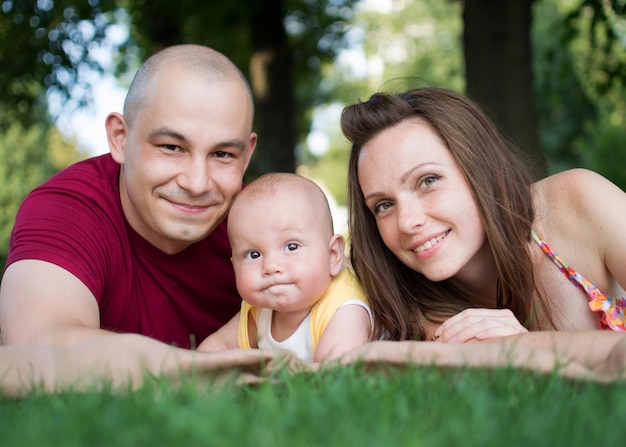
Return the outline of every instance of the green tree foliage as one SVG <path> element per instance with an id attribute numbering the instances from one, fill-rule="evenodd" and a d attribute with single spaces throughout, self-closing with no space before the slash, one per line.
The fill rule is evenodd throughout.
<path id="1" fill-rule="evenodd" d="M 575 166 L 580 166 L 582 162 L 580 154 L 575 150 L 575 142 L 580 139 L 584 128 L 597 119 L 597 106 L 586 92 L 583 84 L 585 72 L 577 68 L 576 56 L 566 41 L 573 32 L 562 25 L 565 14 L 562 10 L 562 2 L 552 1 L 541 1 L 535 6 L 532 38 L 535 57 L 533 62 L 534 66 L 536 99 L 539 122 L 540 143 L 548 160 L 549 172 L 556 172 Z"/>
<path id="2" fill-rule="evenodd" d="M 602 174 L 611 180 L 626 192 L 626 108 L 623 104 L 620 109 L 608 111 L 601 110 L 599 114 L 603 118 L 588 131 L 591 136 L 579 142 L 576 147 L 581 154 L 582 165 Z"/>
<path id="3" fill-rule="evenodd" d="M 579 155 L 584 166 L 602 173 L 626 191 L 626 5 L 626 0 L 612 0 L 603 2 L 583 1 L 580 8 L 569 14 L 567 24 L 578 31 L 571 39 L 572 51 L 577 62 L 576 72 L 580 78 L 586 93 L 591 99 L 596 107 L 598 117 L 592 122 L 587 122 L 579 137 L 574 143 L 575 150 Z"/>
<path id="4" fill-rule="evenodd" d="M 112 7 L 113 2 L 79 2 L 67 0 L 5 0 L 1 2 L 0 27 L 0 64 L 0 103 L 4 110 L 0 123 L 5 129 L 16 120 L 28 125 L 39 121 L 46 109 L 46 91 L 57 91 L 66 99 L 65 110 L 87 104 L 90 99 L 86 77 L 90 70 L 101 70 L 100 66 L 91 53 L 105 37 L 107 28 L 114 20 L 114 16 L 103 9 Z"/>
<path id="5" fill-rule="evenodd" d="M 465 84 L 460 35 L 463 25 L 461 15 L 460 3 L 451 1 L 429 0 L 392 2 L 390 9 L 384 10 L 358 8 L 351 27 L 356 45 L 362 45 L 364 57 L 368 60 L 364 71 L 353 73 L 351 66 L 334 66 L 329 72 L 327 82 L 335 83 L 332 98 L 350 104 L 358 99 L 365 99 L 375 91 L 401 91 L 421 85 L 433 85 L 460 91 L 464 89 Z M 352 87 L 346 88 L 344 79 L 351 78 Z"/>
<path id="6" fill-rule="evenodd" d="M 587 76 L 585 77 L 586 83 L 600 94 L 606 93 L 615 85 L 623 85 L 626 78 L 626 0 L 581 0 L 577 7 L 567 11 L 564 23 L 566 33 L 563 40 L 565 44 L 571 44 L 574 51 L 583 57 L 580 62 L 584 63 Z"/>
<path id="7" fill-rule="evenodd" d="M 599 172 L 626 190 L 626 105 L 626 1 L 603 2 L 585 1 L 573 4 L 562 0 L 543 1 L 537 5 L 535 12 L 534 46 L 538 49 L 535 61 L 536 84 L 543 147 L 550 162 L 551 173 L 574 167 L 585 167 Z"/>

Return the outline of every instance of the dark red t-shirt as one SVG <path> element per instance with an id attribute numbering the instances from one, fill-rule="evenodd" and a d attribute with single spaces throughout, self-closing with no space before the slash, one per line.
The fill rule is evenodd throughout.
<path id="1" fill-rule="evenodd" d="M 120 332 L 139 333 L 182 348 L 199 344 L 204 338 L 228 321 L 239 309 L 241 300 L 236 290 L 234 274 L 230 260 L 231 251 L 224 222 L 207 238 L 174 255 L 168 255 L 146 241 L 128 225 L 122 211 L 119 194 L 119 165 L 107 154 L 80 162 L 62 171 L 37 188 L 26 198 L 19 211 L 11 237 L 7 265 L 22 259 L 35 259 L 54 263 L 74 274 L 89 288 L 98 301 L 102 328 Z"/>

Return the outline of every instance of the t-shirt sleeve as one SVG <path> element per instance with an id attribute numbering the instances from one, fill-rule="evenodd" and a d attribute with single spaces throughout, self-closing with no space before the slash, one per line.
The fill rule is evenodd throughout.
<path id="1" fill-rule="evenodd" d="M 79 193 L 45 186 L 37 189 L 26 198 L 19 210 L 11 237 L 7 266 L 19 260 L 30 259 L 42 260 L 57 265 L 73 274 L 87 286 L 97 299 L 102 296 L 107 276 L 112 272 L 108 254 L 111 246 L 120 242 L 115 236 L 116 229 L 110 220 L 115 218 L 106 206 Z"/>

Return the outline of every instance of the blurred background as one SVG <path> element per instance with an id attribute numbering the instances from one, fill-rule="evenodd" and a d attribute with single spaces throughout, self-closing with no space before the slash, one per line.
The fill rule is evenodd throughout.
<path id="1" fill-rule="evenodd" d="M 541 175 L 581 166 L 599 171 L 625 190 L 626 184 L 626 0 L 177 0 L 0 0 L 0 267 L 4 266 L 10 233 L 19 203 L 31 189 L 68 164 L 86 157 L 107 152 L 103 119 L 109 111 L 121 111 L 126 90 L 140 62 L 157 50 L 177 43 L 199 43 L 215 48 L 230 57 L 250 79 L 256 102 L 255 129 L 261 138 L 246 180 L 270 171 L 296 171 L 314 179 L 327 190 L 336 210 L 336 225 L 341 231 L 345 216 L 347 158 L 350 149 L 338 126 L 342 107 L 379 91 L 400 91 L 419 86 L 443 86 L 467 94 L 484 107 L 506 136 L 525 153 Z"/>

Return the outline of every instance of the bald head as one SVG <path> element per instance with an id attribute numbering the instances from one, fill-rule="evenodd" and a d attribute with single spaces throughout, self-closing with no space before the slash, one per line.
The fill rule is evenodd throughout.
<path id="1" fill-rule="evenodd" d="M 132 126 L 138 114 L 146 104 L 151 94 L 150 88 L 154 80 L 158 78 L 164 69 L 171 68 L 182 69 L 190 74 L 194 74 L 211 82 L 238 82 L 247 93 L 250 101 L 250 109 L 253 115 L 253 101 L 249 83 L 241 71 L 223 54 L 210 48 L 200 45 L 187 44 L 168 47 L 156 53 L 145 61 L 134 77 L 126 97 L 123 110 L 124 117 L 128 126 Z"/>
<path id="2" fill-rule="evenodd" d="M 327 198 L 322 189 L 314 182 L 297 174 L 289 173 L 270 173 L 259 177 L 247 186 L 236 198 L 231 209 L 231 215 L 236 218 L 240 218 L 240 214 L 245 212 L 248 208 L 248 204 L 263 199 L 269 199 L 278 201 L 285 197 L 291 198 L 306 204 L 314 210 L 314 214 L 323 224 L 328 232 L 329 238 L 334 233 L 332 216 Z"/>

